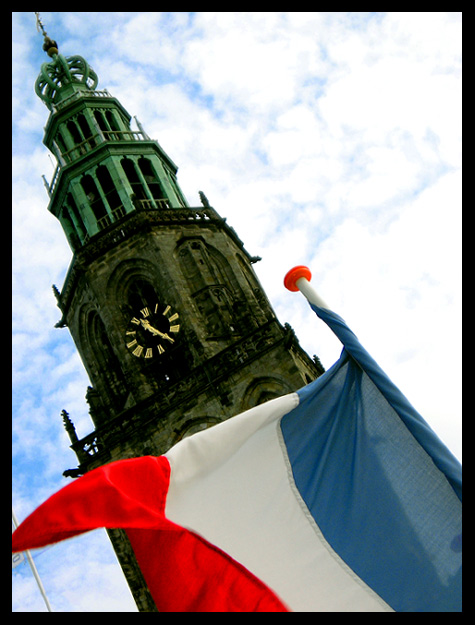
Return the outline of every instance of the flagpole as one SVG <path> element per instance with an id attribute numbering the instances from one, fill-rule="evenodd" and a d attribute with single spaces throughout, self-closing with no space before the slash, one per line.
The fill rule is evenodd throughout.
<path id="1" fill-rule="evenodd" d="M 48 612 L 52 612 L 51 606 L 47 597 L 46 593 L 35 565 L 31 554 L 29 550 L 26 550 L 25 552 L 27 559 L 36 581 L 47 608 Z M 19 524 L 15 514 L 12 507 L 12 519 L 16 530 Z"/>
<path id="2" fill-rule="evenodd" d="M 287 289 L 292 292 L 299 291 L 303 294 L 310 303 L 320 308 L 330 310 L 329 306 L 326 303 L 318 294 L 310 284 L 310 280 L 312 276 L 310 269 L 302 264 L 289 270 L 284 278 L 284 284 Z"/>

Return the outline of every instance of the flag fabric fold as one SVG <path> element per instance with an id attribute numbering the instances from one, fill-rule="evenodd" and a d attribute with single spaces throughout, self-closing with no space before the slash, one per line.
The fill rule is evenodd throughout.
<path id="1" fill-rule="evenodd" d="M 13 551 L 44 546 L 100 527 L 123 528 L 126 532 L 154 600 L 161 611 L 185 612 L 218 611 L 228 612 L 241 611 L 287 611 L 286 607 L 275 594 L 251 573 L 219 549 L 194 533 L 171 522 L 164 514 L 170 473 L 169 461 L 164 457 L 146 457 L 114 462 L 92 471 L 54 494 L 20 525 L 13 536 Z"/>
<path id="2" fill-rule="evenodd" d="M 462 497 L 462 486 L 461 467 L 458 461 L 434 433 L 425 421 L 413 407 L 364 348 L 342 318 L 333 312 L 310 303 L 310 306 L 319 317 L 328 325 L 343 344 L 346 350 L 365 372 L 388 402 L 397 413 L 411 433 L 429 454 L 436 465 L 446 476 L 461 501 Z"/>
<path id="3" fill-rule="evenodd" d="M 332 328 L 345 346 L 338 362 L 320 378 L 296 392 L 258 406 L 220 424 L 182 440 L 160 458 L 149 457 L 118 461 L 89 472 L 51 497 L 26 519 L 13 535 L 13 549 L 19 551 L 57 541 L 97 527 L 124 527 L 157 607 L 162 611 L 281 611 L 416 612 L 461 610 L 461 466 L 367 353 L 343 320 L 332 312 L 312 305 L 313 310 Z"/>

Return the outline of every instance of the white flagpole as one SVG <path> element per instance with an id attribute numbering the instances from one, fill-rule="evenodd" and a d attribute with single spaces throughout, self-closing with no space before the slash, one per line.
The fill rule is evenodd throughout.
<path id="1" fill-rule="evenodd" d="M 44 588 L 37 570 L 30 552 L 30 551 L 26 549 L 25 554 L 38 586 L 45 603 L 48 611 L 52 612 L 51 606 L 48 599 Z M 17 528 L 19 524 L 12 507 L 12 518 L 15 528 Z"/>
<path id="2" fill-rule="evenodd" d="M 310 284 L 311 275 L 312 275 L 308 267 L 301 265 L 293 268 L 287 273 L 284 279 L 284 284 L 287 289 L 294 292 L 298 290 L 303 294 L 310 303 L 315 305 L 320 308 L 330 310 L 329 306 L 324 301 L 313 288 Z"/>

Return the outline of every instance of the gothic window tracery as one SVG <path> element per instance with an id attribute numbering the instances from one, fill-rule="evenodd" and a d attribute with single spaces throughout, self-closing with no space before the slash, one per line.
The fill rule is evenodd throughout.
<path id="1" fill-rule="evenodd" d="M 281 378 L 270 376 L 263 376 L 261 377 L 256 377 L 249 385 L 244 394 L 242 401 L 242 410 L 247 410 L 261 404 L 274 398 L 282 396 L 288 393 L 292 390 L 287 381 Z"/>
<path id="2" fill-rule="evenodd" d="M 237 320 L 243 295 L 236 278 L 228 261 L 218 250 L 207 244 L 200 238 L 185 240 L 179 247 L 178 256 L 183 273 L 187 280 L 195 304 L 207 327 L 209 338 L 223 338 L 239 330 Z"/>

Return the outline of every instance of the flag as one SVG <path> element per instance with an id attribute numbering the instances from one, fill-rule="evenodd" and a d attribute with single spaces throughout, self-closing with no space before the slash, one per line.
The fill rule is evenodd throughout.
<path id="1" fill-rule="evenodd" d="M 209 429 L 183 439 L 162 456 L 121 460 L 91 471 L 52 496 L 25 520 L 13 536 L 13 550 L 38 547 L 99 527 L 124 528 L 159 611 L 235 611 L 442 612 L 461 611 L 461 466 L 364 349 L 342 319 L 331 311 L 312 305 L 313 311 L 330 326 L 345 346 L 339 359 L 325 374 L 300 390 L 258 406 Z"/>

